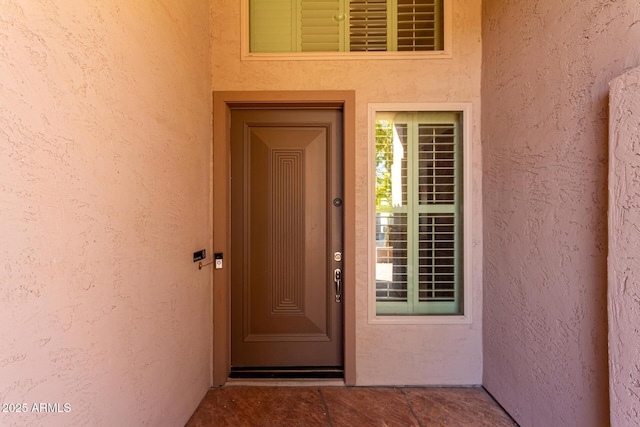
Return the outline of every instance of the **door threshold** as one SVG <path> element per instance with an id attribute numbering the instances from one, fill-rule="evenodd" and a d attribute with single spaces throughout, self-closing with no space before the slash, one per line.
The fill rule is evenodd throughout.
<path id="1" fill-rule="evenodd" d="M 345 387 L 346 385 L 343 379 L 252 379 L 232 378 L 228 378 L 223 386 L 226 387 Z"/>
<path id="2" fill-rule="evenodd" d="M 342 367 L 271 367 L 267 368 L 263 367 L 232 367 L 228 378 L 243 379 L 344 379 L 344 371 Z"/>

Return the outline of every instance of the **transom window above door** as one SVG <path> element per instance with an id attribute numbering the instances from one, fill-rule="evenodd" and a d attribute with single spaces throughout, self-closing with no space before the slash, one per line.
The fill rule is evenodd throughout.
<path id="1" fill-rule="evenodd" d="M 381 58 L 449 56 L 450 32 L 451 0 L 244 0 L 243 26 L 244 30 L 243 57 L 247 59 L 265 57 L 305 58 L 351 57 Z"/>

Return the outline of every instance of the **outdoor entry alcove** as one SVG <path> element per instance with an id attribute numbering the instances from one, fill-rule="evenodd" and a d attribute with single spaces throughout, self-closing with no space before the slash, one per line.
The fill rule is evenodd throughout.
<path id="1" fill-rule="evenodd" d="M 351 91 L 315 91 L 231 92 L 213 92 L 213 190 L 212 194 L 213 224 L 213 251 L 225 253 L 224 269 L 213 269 L 213 372 L 212 385 L 219 386 L 227 381 L 231 366 L 231 267 L 235 261 L 231 255 L 231 163 L 231 116 L 234 109 L 255 109 L 266 108 L 292 110 L 319 109 L 328 108 L 342 110 L 343 170 L 343 261 L 343 303 L 344 309 L 343 350 L 344 382 L 354 386 L 356 377 L 355 372 L 355 282 L 354 278 L 355 264 L 355 146 L 355 93 Z"/>

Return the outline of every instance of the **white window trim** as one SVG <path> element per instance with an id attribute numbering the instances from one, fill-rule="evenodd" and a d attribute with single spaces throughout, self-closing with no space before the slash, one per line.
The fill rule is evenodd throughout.
<path id="1" fill-rule="evenodd" d="M 369 103 L 368 108 L 368 223 L 367 245 L 368 267 L 368 324 L 472 324 L 472 301 L 473 293 L 472 258 L 473 253 L 472 248 L 472 183 L 471 178 L 472 174 L 471 103 Z M 376 112 L 395 112 L 410 111 L 424 112 L 435 111 L 443 111 L 462 112 L 463 138 L 463 264 L 463 275 L 464 279 L 463 288 L 463 315 L 410 315 L 406 316 L 382 315 L 377 315 L 376 308 L 375 276 L 376 272 L 375 255 L 375 129 Z"/>
<path id="2" fill-rule="evenodd" d="M 275 53 L 251 53 L 249 47 L 249 0 L 241 0 L 240 4 L 241 8 L 241 61 L 249 61 L 280 60 L 285 61 L 308 60 L 377 60 L 384 59 L 388 60 L 409 59 L 452 59 L 453 33 L 453 0 L 443 0 L 444 14 L 444 49 L 439 51 L 407 52 L 338 52 L 333 53 L 313 52 Z"/>

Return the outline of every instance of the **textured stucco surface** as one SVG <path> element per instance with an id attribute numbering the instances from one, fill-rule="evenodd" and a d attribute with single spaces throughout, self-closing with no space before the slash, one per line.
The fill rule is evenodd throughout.
<path id="1" fill-rule="evenodd" d="M 484 225 L 484 385 L 522 426 L 603 426 L 609 423 L 607 351 L 607 129 L 608 81 L 640 63 L 640 11 L 636 0 L 563 2 L 555 0 L 519 2 L 504 0 L 484 0 L 483 5 L 483 67 L 482 90 Z"/>
<path id="2" fill-rule="evenodd" d="M 479 384 L 481 380 L 481 296 L 481 214 L 481 168 L 479 122 L 480 112 L 481 10 L 480 1 L 454 0 L 455 25 L 453 59 L 420 60 L 268 61 L 240 61 L 240 2 L 220 2 L 212 10 L 213 90 L 356 90 L 356 140 L 346 142 L 356 144 L 356 164 L 346 167 L 355 167 L 356 181 L 356 290 L 356 381 L 358 385 L 387 384 Z M 382 102 L 469 102 L 473 103 L 472 136 L 469 146 L 473 151 L 473 217 L 476 222 L 471 238 L 473 246 L 473 275 L 467 279 L 473 281 L 473 323 L 468 325 L 373 325 L 368 323 L 367 309 L 368 287 L 374 285 L 368 282 L 368 177 L 367 104 Z"/>
<path id="3" fill-rule="evenodd" d="M 610 375 L 614 380 L 610 384 L 611 422 L 612 426 L 640 426 L 640 289 L 638 285 L 640 279 L 640 68 L 636 68 L 611 83 L 610 97 L 609 213 L 609 286 L 608 291 L 609 313 L 609 347 Z"/>
<path id="4" fill-rule="evenodd" d="M 211 122 L 209 32 L 209 3 L 201 0 L 169 1 L 60 2 L 51 0 L 2 0 L 0 10 L 0 403 L 26 403 L 30 412 L 33 403 L 68 404 L 69 413 L 0 413 L 0 425 L 79 425 L 90 426 L 141 425 L 183 425 L 210 385 L 211 325 L 210 270 L 198 271 L 191 259 L 193 251 L 210 245 L 209 195 Z"/>

